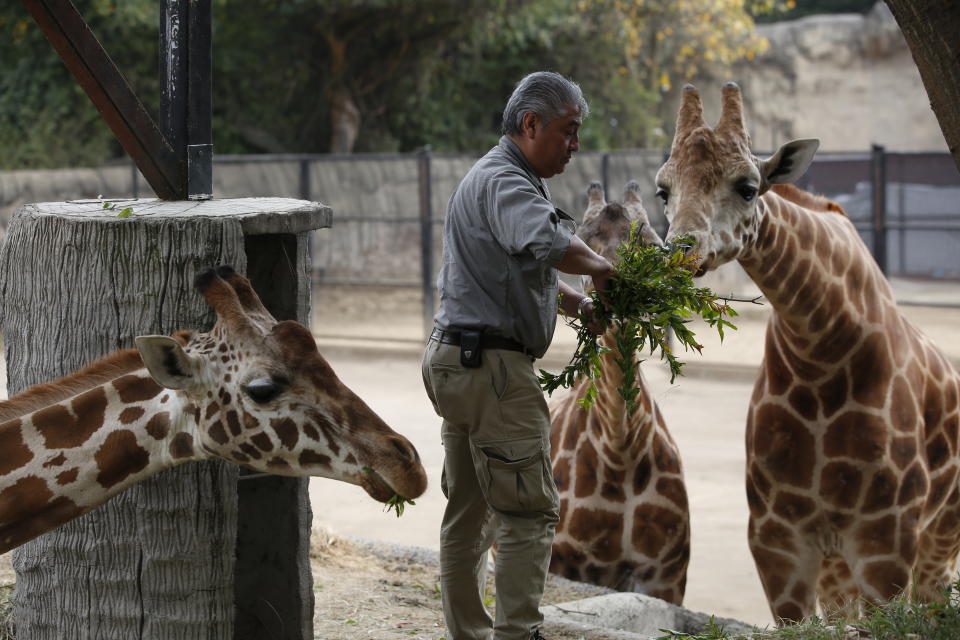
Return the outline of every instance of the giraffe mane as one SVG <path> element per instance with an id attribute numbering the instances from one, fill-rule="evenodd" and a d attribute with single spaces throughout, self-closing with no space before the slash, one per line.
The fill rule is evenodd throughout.
<path id="1" fill-rule="evenodd" d="M 791 184 L 775 184 L 769 189 L 781 197 L 795 204 L 814 211 L 823 212 L 831 212 L 846 216 L 847 214 L 839 204 L 823 196 L 811 193 L 803 190 Z"/>
<path id="2" fill-rule="evenodd" d="M 139 352 L 135 349 L 124 349 L 110 354 L 101 359 L 91 363 L 69 375 L 53 381 L 32 386 L 6 401 L 0 404 L 0 424 L 59 402 L 122 376 L 145 367 Z M 181 331 L 172 336 L 183 344 L 187 343 L 193 332 Z"/>

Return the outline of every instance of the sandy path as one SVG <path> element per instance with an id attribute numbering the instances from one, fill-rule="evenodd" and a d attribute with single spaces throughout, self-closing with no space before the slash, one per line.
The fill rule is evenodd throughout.
<path id="1" fill-rule="evenodd" d="M 746 502 L 743 485 L 744 454 L 743 449 L 744 418 L 752 384 L 749 380 L 735 377 L 719 383 L 694 377 L 680 379 L 672 386 L 659 364 L 645 367 L 646 374 L 683 456 L 691 508 L 693 539 L 685 607 L 764 626 L 771 620 L 746 542 Z M 439 422 L 423 392 L 418 358 L 413 354 L 372 357 L 365 352 L 326 350 L 326 356 L 343 381 L 368 402 L 392 427 L 410 438 L 420 453 L 432 482 L 426 493 L 400 518 L 384 512 L 357 487 L 318 478 L 310 482 L 315 521 L 338 534 L 371 538 L 437 549 L 439 526 L 445 501 L 439 489 L 442 449 L 439 434 Z"/>

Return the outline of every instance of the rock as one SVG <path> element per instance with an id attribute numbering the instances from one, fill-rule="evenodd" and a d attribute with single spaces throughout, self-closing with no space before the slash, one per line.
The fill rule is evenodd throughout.
<path id="1" fill-rule="evenodd" d="M 552 623 L 586 624 L 597 627 L 627 632 L 646 638 L 664 636 L 664 629 L 686 633 L 700 633 L 711 617 L 706 614 L 691 611 L 655 598 L 636 593 L 613 593 L 540 608 L 546 620 Z M 753 630 L 751 626 L 736 620 L 714 617 L 715 622 L 730 633 L 747 633 Z"/>

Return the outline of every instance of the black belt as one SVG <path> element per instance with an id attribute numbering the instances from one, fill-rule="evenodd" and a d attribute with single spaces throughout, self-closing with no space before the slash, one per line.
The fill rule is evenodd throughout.
<path id="1" fill-rule="evenodd" d="M 481 349 L 501 349 L 521 352 L 529 355 L 528 350 L 522 344 L 515 340 L 498 336 L 484 335 L 481 339 Z M 446 344 L 457 345 L 461 345 L 461 332 L 453 330 L 444 330 L 436 328 L 432 331 L 431 338 Z"/>

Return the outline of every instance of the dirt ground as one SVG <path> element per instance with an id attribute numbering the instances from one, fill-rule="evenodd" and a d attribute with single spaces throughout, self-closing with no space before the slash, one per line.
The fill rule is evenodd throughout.
<path id="1" fill-rule="evenodd" d="M 311 554 L 314 572 L 316 604 L 314 620 L 314 637 L 318 640 L 356 640 L 360 638 L 383 640 L 407 637 L 441 640 L 446 637 L 438 587 L 438 568 L 433 555 L 376 544 L 369 544 L 336 536 L 323 529 L 315 529 Z M 548 604 L 560 603 L 604 593 L 604 589 L 587 585 L 580 585 L 551 575 L 543 601 Z M 583 632 L 548 623 L 543 628 L 544 634 L 552 640 L 586 640 Z M 594 632 L 589 634 L 589 640 L 612 640 L 617 636 Z M 495 604 L 495 595 L 488 590 L 487 594 L 491 615 Z"/>

